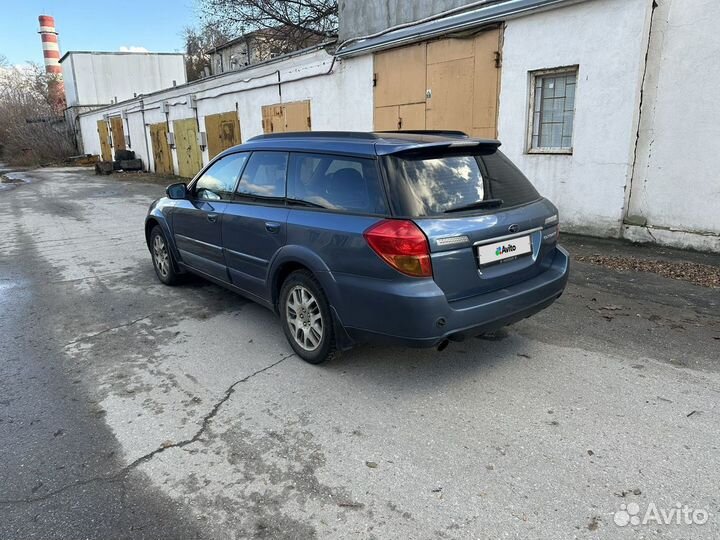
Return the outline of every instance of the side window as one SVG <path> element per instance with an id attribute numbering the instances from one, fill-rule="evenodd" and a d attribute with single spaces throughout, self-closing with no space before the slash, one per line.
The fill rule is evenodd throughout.
<path id="1" fill-rule="evenodd" d="M 239 175 L 248 157 L 248 153 L 236 153 L 224 157 L 217 161 L 207 170 L 203 174 L 195 184 L 193 190 L 196 197 L 201 199 L 214 200 L 231 199 L 234 189 Z"/>
<path id="2" fill-rule="evenodd" d="M 383 191 L 380 183 L 375 160 L 343 156 L 316 154 L 292 153 L 291 158 L 288 196 L 296 200 L 303 201 L 323 208 L 373 214 L 386 214 L 387 210 Z"/>
<path id="3" fill-rule="evenodd" d="M 270 198 L 285 198 L 285 186 L 288 156 L 286 152 L 258 151 L 253 152 L 239 182 L 236 192 L 239 196 Z"/>

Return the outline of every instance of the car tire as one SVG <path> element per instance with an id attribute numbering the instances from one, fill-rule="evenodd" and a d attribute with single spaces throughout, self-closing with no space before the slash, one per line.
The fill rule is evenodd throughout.
<path id="1" fill-rule="evenodd" d="M 158 279 L 163 283 L 170 286 L 175 285 L 180 281 L 180 276 L 176 270 L 177 266 L 165 235 L 158 224 L 152 230 L 150 234 L 150 249 L 153 262 L 153 266 Z"/>
<path id="2" fill-rule="evenodd" d="M 290 274 L 284 282 L 280 291 L 278 308 L 284 331 L 289 343 L 297 355 L 308 363 L 317 364 L 324 362 L 333 358 L 336 353 L 336 346 L 332 316 L 329 303 L 319 283 L 309 271 L 299 270 Z"/>

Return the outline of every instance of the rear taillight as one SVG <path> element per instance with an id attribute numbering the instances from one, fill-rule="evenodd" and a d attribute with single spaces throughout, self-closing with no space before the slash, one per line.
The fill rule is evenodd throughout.
<path id="1" fill-rule="evenodd" d="M 424 234 L 416 224 L 407 220 L 392 220 L 388 219 L 375 224 L 364 232 L 364 236 L 370 247 L 384 260 L 395 269 L 407 275 L 415 277 L 432 277 L 432 269 L 428 241 Z"/>

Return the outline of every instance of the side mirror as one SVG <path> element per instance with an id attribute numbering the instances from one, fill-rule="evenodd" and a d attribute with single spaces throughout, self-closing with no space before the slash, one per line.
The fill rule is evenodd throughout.
<path id="1" fill-rule="evenodd" d="M 187 187 L 186 183 L 176 183 L 170 185 L 166 188 L 166 192 L 167 196 L 171 199 L 186 199 L 188 194 Z"/>

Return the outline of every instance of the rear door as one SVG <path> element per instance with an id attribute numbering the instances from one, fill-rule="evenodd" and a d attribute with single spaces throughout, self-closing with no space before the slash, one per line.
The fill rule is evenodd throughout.
<path id="1" fill-rule="evenodd" d="M 232 197 L 238 178 L 248 156 L 248 153 L 238 153 L 225 156 L 211 165 L 190 187 L 188 200 L 178 200 L 172 215 L 172 222 L 174 238 L 182 260 L 186 264 L 197 270 L 222 281 L 229 281 L 222 245 L 222 219 L 227 203 Z"/>
<path id="2" fill-rule="evenodd" d="M 396 214 L 413 219 L 427 236 L 431 253 L 434 279 L 452 301 L 508 287 L 533 277 L 552 262 L 544 257 L 554 249 L 556 236 L 548 236 L 544 228 L 556 225 L 551 219 L 556 213 L 555 207 L 540 196 L 530 183 L 514 165 L 493 146 L 472 153 L 442 153 L 407 156 L 393 156 L 386 159 L 390 198 Z"/>
<path id="3" fill-rule="evenodd" d="M 264 151 L 257 151 L 252 153 L 243 171 L 232 201 L 227 204 L 222 224 L 222 234 L 225 258 L 232 283 L 243 290 L 264 299 L 268 299 L 267 276 L 270 262 L 275 253 L 285 244 L 288 209 L 285 203 L 288 154 L 284 152 Z"/>

